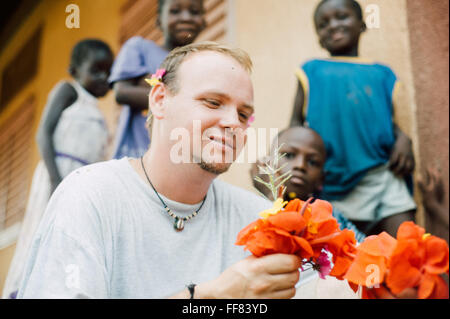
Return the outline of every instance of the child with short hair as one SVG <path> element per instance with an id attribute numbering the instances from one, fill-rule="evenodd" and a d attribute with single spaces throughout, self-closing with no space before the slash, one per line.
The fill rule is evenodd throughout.
<path id="1" fill-rule="evenodd" d="M 11 262 L 3 293 L 3 298 L 15 298 L 21 279 L 22 271 L 32 238 L 44 212 L 51 195 L 63 178 L 76 169 L 88 164 L 104 160 L 109 135 L 104 118 L 98 106 L 97 98 L 102 97 L 110 90 L 107 81 L 113 60 L 113 54 L 109 46 L 102 41 L 95 39 L 85 39 L 76 44 L 72 50 L 69 71 L 74 80 L 60 82 L 53 89 L 50 94 L 40 122 L 37 134 L 37 142 L 42 158 L 35 170 L 23 222 L 12 262 Z"/>
<path id="2" fill-rule="evenodd" d="M 316 199 L 321 197 L 321 191 L 324 178 L 324 173 L 323 169 L 326 161 L 326 155 L 325 146 L 320 136 L 312 129 L 300 126 L 286 128 L 280 132 L 272 144 L 271 149 L 271 156 L 275 155 L 277 145 L 280 145 L 279 154 L 286 154 L 279 160 L 280 175 L 290 172 L 292 176 L 285 184 L 286 188 L 284 195 L 284 200 L 289 201 L 295 198 L 305 201 L 312 197 Z M 364 239 L 365 235 L 341 213 L 337 209 L 333 209 L 333 215 L 337 220 L 342 229 L 346 228 L 352 230 L 355 234 L 356 240 L 361 243 Z M 257 166 L 262 164 L 261 160 L 257 164 L 252 166 L 251 173 L 254 187 L 269 199 L 270 197 L 270 192 L 268 188 L 254 180 L 255 175 L 263 179 L 265 175 L 259 175 Z"/>
<path id="3" fill-rule="evenodd" d="M 297 71 L 299 83 L 291 122 L 291 126 L 304 124 L 315 130 L 323 139 L 326 147 L 327 159 L 325 166 L 325 180 L 322 195 L 367 234 L 379 233 L 380 230 L 385 230 L 394 236 L 399 225 L 404 221 L 414 219 L 416 206 L 408 190 L 403 178 L 414 170 L 414 159 L 410 140 L 393 121 L 395 95 L 398 82 L 396 75 L 388 66 L 363 59 L 358 56 L 359 37 L 366 29 L 360 5 L 355 0 L 323 0 L 318 5 L 314 14 L 314 22 L 321 46 L 329 52 L 332 57 L 325 59 L 314 59 L 305 63 Z"/>
<path id="4" fill-rule="evenodd" d="M 122 109 L 117 127 L 113 153 L 113 158 L 119 159 L 125 156 L 138 158 L 143 155 L 148 148 L 150 142 L 149 133 L 146 127 L 146 116 L 148 109 L 148 103 L 149 85 L 143 80 L 150 74 L 154 74 L 168 53 L 174 48 L 192 43 L 206 26 L 204 11 L 203 0 L 159 0 L 157 24 L 164 34 L 164 46 L 160 47 L 152 41 L 138 36 L 133 37 L 126 41 L 120 51 L 114 63 L 109 81 L 114 90 L 117 103 L 122 104 Z"/>

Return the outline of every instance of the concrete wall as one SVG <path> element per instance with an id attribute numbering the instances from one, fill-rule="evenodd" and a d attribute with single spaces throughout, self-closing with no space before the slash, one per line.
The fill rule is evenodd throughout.
<path id="1" fill-rule="evenodd" d="M 407 5 L 408 20 L 410 37 L 412 66 L 417 107 L 417 123 L 419 146 L 419 153 L 422 170 L 427 166 L 439 167 L 444 179 L 445 189 L 444 205 L 448 215 L 449 203 L 449 68 L 449 15 L 449 0 L 435 0 L 431 3 L 419 0 L 408 0 Z M 449 239 L 449 231 L 448 226 L 428 218 L 426 223 L 427 231 L 442 237 Z"/>
<path id="2" fill-rule="evenodd" d="M 328 53 L 319 46 L 313 23 L 312 15 L 319 0 L 230 0 L 230 31 L 229 42 L 246 50 L 250 55 L 254 63 L 254 78 L 256 114 L 255 128 L 272 127 L 281 129 L 287 126 L 290 119 L 297 83 L 294 73 L 295 68 L 308 59 L 315 57 L 326 57 Z M 375 4 L 379 10 L 379 28 L 369 29 L 361 38 L 360 53 L 362 57 L 378 60 L 391 66 L 404 84 L 403 107 L 399 108 L 396 115 L 399 124 L 413 139 L 414 145 L 418 144 L 415 114 L 416 106 L 414 100 L 415 92 L 412 73 L 406 4 L 405 0 L 364 0 L 360 2 L 364 10 L 370 4 Z M 250 166 L 246 164 L 234 164 L 231 170 L 221 178 L 245 188 L 252 189 L 248 171 Z M 414 147 L 418 158 L 418 147 Z"/>
<path id="3" fill-rule="evenodd" d="M 427 0 L 360 0 L 364 8 L 370 4 L 375 4 L 380 12 L 380 28 L 369 29 L 362 37 L 359 55 L 389 64 L 404 83 L 403 107 L 396 111 L 399 125 L 412 137 L 419 171 L 423 162 L 440 166 L 446 178 L 446 204 L 448 208 L 448 0 L 434 0 L 432 6 Z M 306 59 L 327 56 L 327 52 L 320 48 L 313 26 L 312 14 L 319 0 L 229 0 L 228 43 L 244 48 L 251 56 L 254 63 L 253 77 L 255 90 L 256 120 L 253 126 L 259 128 L 284 128 L 289 124 L 296 87 L 295 68 Z M 40 23 L 44 23 L 42 50 L 38 76 L 10 102 L 7 110 L 0 115 L 1 126 L 29 94 L 36 94 L 38 110 L 35 122 L 31 124 L 35 130 L 49 91 L 60 80 L 68 77 L 66 70 L 68 65 L 70 50 L 77 41 L 85 37 L 99 37 L 108 42 L 116 53 L 118 52 L 118 33 L 120 21 L 120 10 L 123 0 L 87 0 L 57 1 L 47 0 L 42 2 L 12 38 L 7 48 L 0 53 L 0 71 L 4 67 Z M 249 172 L 250 165 L 235 163 L 231 170 L 219 178 L 248 189 L 252 189 Z M 101 101 L 100 106 L 105 113 L 110 129 L 114 132 L 119 109 L 110 93 Z M 65 25 L 66 13 L 65 8 L 71 2 L 80 6 L 81 29 L 67 29 Z M 0 291 L 14 249 L 13 245 L 0 250 Z M 35 145 L 31 153 L 35 164 L 40 157 Z M 418 220 L 423 225 L 424 219 L 420 212 Z M 34 166 L 28 171 L 31 178 Z"/>

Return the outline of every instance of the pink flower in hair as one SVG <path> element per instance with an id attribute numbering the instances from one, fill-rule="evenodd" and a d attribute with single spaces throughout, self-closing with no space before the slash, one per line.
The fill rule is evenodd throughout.
<path id="1" fill-rule="evenodd" d="M 155 77 L 159 79 L 163 79 L 161 78 L 166 74 L 166 70 L 164 69 L 158 69 L 154 75 L 151 76 L 154 77 Z"/>
<path id="2" fill-rule="evenodd" d="M 151 77 L 151 79 L 145 79 L 145 80 L 149 85 L 154 86 L 158 83 L 160 83 L 163 77 L 166 73 L 166 70 L 164 69 L 158 69 L 155 74 L 154 73 Z"/>

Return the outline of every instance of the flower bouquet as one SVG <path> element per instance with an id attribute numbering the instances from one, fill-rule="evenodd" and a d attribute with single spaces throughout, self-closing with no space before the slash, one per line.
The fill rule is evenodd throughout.
<path id="1" fill-rule="evenodd" d="M 356 249 L 355 257 L 344 277 L 351 283 L 363 286 L 362 297 L 366 299 L 373 299 L 377 295 L 382 295 L 387 288 L 394 294 L 399 294 L 411 287 L 417 290 L 417 298 L 422 299 L 449 299 L 449 293 L 448 287 L 441 275 L 449 272 L 449 247 L 445 240 L 429 234 L 425 234 L 425 230 L 412 222 L 404 222 L 399 227 L 396 239 L 385 232 L 375 236 L 368 236 Z"/>
<path id="2" fill-rule="evenodd" d="M 242 245 L 257 257 L 277 253 L 296 254 L 304 260 L 302 267 L 309 264 L 312 268 L 319 272 L 320 277 L 324 279 L 326 275 L 334 276 L 341 279 L 356 254 L 356 243 L 355 234 L 348 229 L 340 230 L 337 220 L 333 217 L 331 204 L 326 201 L 317 199 L 312 202 L 313 198 L 303 201 L 299 199 L 294 199 L 288 202 L 282 200 L 285 189 L 283 183 L 290 178 L 290 173 L 278 174 L 282 167 L 278 167 L 278 162 L 284 155 L 279 155 L 278 149 L 272 163 L 267 163 L 259 169 L 269 177 L 267 182 L 258 177 L 254 178 L 269 188 L 275 201 L 272 208 L 260 213 L 261 218 L 245 227 L 238 235 L 236 245 Z M 329 255 L 332 254 L 333 267 Z"/>
<path id="3" fill-rule="evenodd" d="M 242 229 L 237 236 L 236 245 L 242 245 L 256 257 L 277 253 L 294 254 L 303 259 L 302 271 L 307 264 L 317 271 L 323 280 L 328 275 L 341 280 L 347 280 L 350 286 L 356 292 L 362 285 L 362 298 L 369 299 L 381 295 L 380 290 L 389 291 L 393 294 L 398 294 L 408 288 L 417 289 L 417 298 L 448 298 L 448 286 L 440 275 L 449 271 L 449 250 L 447 241 L 425 233 L 424 229 L 411 222 L 405 222 L 399 227 L 396 239 L 384 232 L 378 235 L 370 236 L 358 245 L 353 231 L 346 229 L 341 230 L 337 221 L 332 214 L 332 205 L 326 201 L 311 198 L 306 201 L 298 199 L 283 202 L 283 194 L 285 190 L 283 183 L 290 178 L 289 172 L 279 176 L 278 160 L 284 155 L 279 156 L 278 149 L 273 163 L 258 168 L 269 177 L 267 182 L 259 177 L 254 179 L 269 188 L 275 201 L 272 208 L 260 213 L 261 218 Z"/>

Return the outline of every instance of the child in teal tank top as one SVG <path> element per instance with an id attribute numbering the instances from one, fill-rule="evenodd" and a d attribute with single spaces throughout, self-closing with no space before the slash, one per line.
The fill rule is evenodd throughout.
<path id="1" fill-rule="evenodd" d="M 314 59 L 306 62 L 296 72 L 299 84 L 290 126 L 301 125 L 309 126 L 320 134 L 325 143 L 327 153 L 326 172 L 322 195 L 365 232 L 369 234 L 381 230 L 385 230 L 393 234 L 401 222 L 414 219 L 415 205 L 408 191 L 403 178 L 413 172 L 414 160 L 411 141 L 398 127 L 393 121 L 394 109 L 393 99 L 398 85 L 398 80 L 395 74 L 388 66 L 358 57 L 359 37 L 366 29 L 360 5 L 355 0 L 324 0 L 319 3 L 314 14 L 314 22 L 321 46 L 329 52 L 332 57 L 325 59 Z"/>

